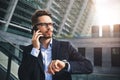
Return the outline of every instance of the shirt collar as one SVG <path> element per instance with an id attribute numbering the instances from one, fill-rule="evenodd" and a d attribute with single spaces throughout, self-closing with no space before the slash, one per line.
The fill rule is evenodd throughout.
<path id="1" fill-rule="evenodd" d="M 49 44 L 51 48 L 52 46 L 53 39 L 51 37 L 50 44 Z"/>
<path id="2" fill-rule="evenodd" d="M 51 49 L 53 40 L 52 37 L 48 46 L 49 47 L 50 47 Z M 41 45 L 43 44 L 39 45 L 43 48 L 45 48 Z"/>

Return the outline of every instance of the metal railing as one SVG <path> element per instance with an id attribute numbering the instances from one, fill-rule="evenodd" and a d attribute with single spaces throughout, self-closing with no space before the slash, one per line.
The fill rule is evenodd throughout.
<path id="1" fill-rule="evenodd" d="M 7 71 L 6 75 L 6 79 L 4 80 L 10 80 L 11 68 L 11 63 L 13 59 L 17 61 L 18 63 L 17 64 L 21 62 L 21 59 L 13 54 L 14 53 L 1 44 L 0 45 L 0 49 L 1 49 L 7 53 L 2 52 L 8 57 Z M 2 37 L 0 35 L 0 42 L 4 42 L 7 43 L 13 47 L 21 52 L 22 52 L 22 50 L 14 45 L 14 44 L 11 43 Z"/>

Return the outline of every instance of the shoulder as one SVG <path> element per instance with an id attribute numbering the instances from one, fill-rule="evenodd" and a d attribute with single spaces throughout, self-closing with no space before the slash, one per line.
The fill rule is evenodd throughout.
<path id="1" fill-rule="evenodd" d="M 25 48 L 29 49 L 33 47 L 31 43 L 30 45 L 28 45 L 24 46 L 24 50 Z"/>
<path id="2" fill-rule="evenodd" d="M 31 52 L 31 51 L 33 47 L 32 45 L 28 45 L 23 47 L 23 52 Z"/>

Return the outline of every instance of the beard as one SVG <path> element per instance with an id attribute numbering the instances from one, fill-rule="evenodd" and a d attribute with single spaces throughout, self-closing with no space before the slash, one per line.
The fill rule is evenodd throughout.
<path id="1" fill-rule="evenodd" d="M 43 36 L 38 39 L 41 40 L 39 39 L 44 39 L 44 40 L 52 38 L 53 31 L 49 30 L 51 31 L 46 31 L 44 34 L 43 32 Z"/>
<path id="2" fill-rule="evenodd" d="M 44 37 L 40 37 L 39 40 L 41 42 L 43 40 L 51 39 L 53 37 L 51 36 L 42 36 Z"/>

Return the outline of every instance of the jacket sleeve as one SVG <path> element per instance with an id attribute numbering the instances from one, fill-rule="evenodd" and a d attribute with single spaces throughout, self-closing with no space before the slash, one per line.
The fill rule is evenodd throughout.
<path id="1" fill-rule="evenodd" d="M 33 74 L 31 74 L 33 70 L 32 67 L 33 59 L 31 58 L 35 58 L 28 54 L 30 52 L 28 50 L 31 50 L 27 48 L 27 47 L 23 48 L 26 50 L 23 50 L 22 62 L 21 63 L 18 70 L 18 76 L 20 80 L 31 80 L 31 75 Z"/>
<path id="2" fill-rule="evenodd" d="M 75 48 L 74 49 L 70 43 L 68 43 L 68 47 L 69 61 L 68 59 L 70 66 L 70 72 L 73 73 L 86 74 L 92 73 L 93 71 L 93 67 L 90 61 L 84 57 L 78 52 L 77 51 Z"/>

